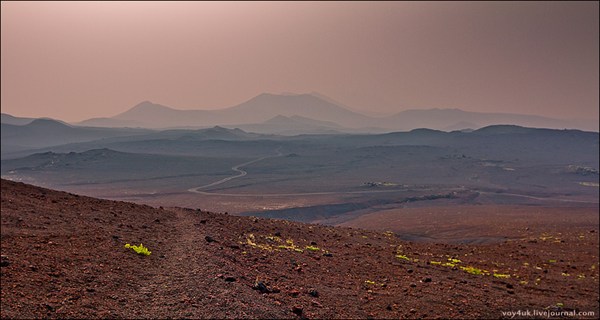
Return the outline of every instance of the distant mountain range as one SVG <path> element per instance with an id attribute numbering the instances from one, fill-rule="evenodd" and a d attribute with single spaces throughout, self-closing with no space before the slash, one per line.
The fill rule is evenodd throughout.
<path id="1" fill-rule="evenodd" d="M 418 128 L 428 128 L 447 131 L 467 129 L 474 129 L 497 124 L 509 124 L 530 127 L 564 129 L 579 129 L 598 132 L 598 120 L 568 120 L 529 115 L 502 113 L 489 113 L 471 112 L 455 109 L 406 110 L 390 116 L 382 117 L 368 116 L 339 105 L 334 101 L 318 94 L 292 94 L 278 95 L 264 93 L 236 106 L 217 110 L 180 110 L 147 101 L 140 103 L 129 110 L 110 118 L 93 118 L 76 124 L 79 125 L 105 127 L 181 128 L 192 128 L 211 127 L 217 125 L 232 128 L 236 127 L 255 132 L 283 134 L 350 132 L 374 133 L 396 131 L 406 131 Z"/>
<path id="2" fill-rule="evenodd" d="M 451 109 L 408 110 L 386 117 L 374 117 L 364 115 L 337 105 L 335 101 L 311 94 L 285 95 L 262 94 L 250 100 L 234 107 L 218 110 L 178 110 L 149 102 L 142 102 L 131 109 L 112 118 L 97 118 L 84 121 L 75 125 L 47 118 L 21 118 L 2 113 L 1 134 L 2 158 L 20 156 L 30 151 L 54 146 L 95 141 L 90 147 L 103 147 L 109 143 L 173 139 L 175 144 L 190 141 L 216 140 L 233 141 L 259 139 L 281 139 L 271 135 L 288 136 L 308 134 L 377 134 L 393 132 L 407 132 L 421 127 L 432 130 L 468 132 L 489 126 L 510 124 L 524 127 L 561 129 L 574 128 L 598 132 L 598 120 L 581 121 L 577 122 L 536 116 L 500 113 L 480 113 Z M 148 152 L 152 152 L 153 143 L 148 145 Z"/>
<path id="3" fill-rule="evenodd" d="M 23 125 L 19 125 L 1 122 L 1 138 L 2 154 L 25 150 L 79 142 L 89 141 L 113 137 L 130 136 L 149 133 L 153 131 L 146 129 L 116 128 L 82 127 L 69 125 L 62 122 L 50 119 L 36 119 L 18 118 L 3 114 L 2 121 L 6 119 L 14 123 L 27 123 Z"/>

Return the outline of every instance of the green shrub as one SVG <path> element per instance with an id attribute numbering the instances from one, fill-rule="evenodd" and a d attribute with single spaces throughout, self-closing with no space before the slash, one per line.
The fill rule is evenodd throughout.
<path id="1" fill-rule="evenodd" d="M 151 253 L 152 252 L 147 249 L 149 248 L 142 246 L 144 245 L 140 243 L 140 245 L 138 246 L 133 245 L 133 246 L 127 243 L 124 247 L 126 248 L 130 248 L 140 255 L 144 255 L 149 256 Z"/>

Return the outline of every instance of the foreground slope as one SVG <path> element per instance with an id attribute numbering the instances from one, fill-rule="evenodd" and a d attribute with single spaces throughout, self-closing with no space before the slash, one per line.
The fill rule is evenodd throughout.
<path id="1" fill-rule="evenodd" d="M 598 314 L 598 227 L 586 225 L 563 230 L 558 226 L 548 230 L 524 230 L 522 238 L 495 244 L 477 246 L 403 242 L 393 234 L 228 215 L 176 208 L 165 209 L 85 197 L 2 180 L 1 225 L 2 268 L 1 318 L 64 317 L 114 317 L 271 318 L 432 318 L 503 318 L 502 311 L 533 310 L 587 312 Z M 141 242 L 153 252 L 150 256 L 140 256 L 122 246 Z"/>

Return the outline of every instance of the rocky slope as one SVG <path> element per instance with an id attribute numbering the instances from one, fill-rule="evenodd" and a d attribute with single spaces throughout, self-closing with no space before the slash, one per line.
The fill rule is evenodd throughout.
<path id="1" fill-rule="evenodd" d="M 161 208 L 90 198 L 2 180 L 1 191 L 1 314 L 2 318 L 85 318 L 96 317 L 143 318 L 448 318 L 509 318 L 501 312 L 524 310 L 584 312 L 599 312 L 598 269 L 598 226 L 585 225 L 564 230 L 558 225 L 542 229 L 525 230 L 519 239 L 486 245 L 458 245 L 404 242 L 394 234 L 230 215 L 178 208 Z M 127 243 L 136 244 L 143 243 L 153 253 L 144 257 L 123 246 Z"/>

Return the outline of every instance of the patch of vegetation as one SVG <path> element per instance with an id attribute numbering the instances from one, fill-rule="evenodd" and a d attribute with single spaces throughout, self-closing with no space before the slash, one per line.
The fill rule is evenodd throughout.
<path id="1" fill-rule="evenodd" d="M 136 252 L 137 254 L 149 256 L 151 254 L 151 250 L 150 252 L 146 246 L 145 248 L 141 242 L 139 246 L 134 245 L 130 245 L 128 242 L 124 247 L 126 248 L 130 248 Z"/>
<path id="2" fill-rule="evenodd" d="M 256 242 L 256 236 L 255 238 L 254 234 L 251 233 L 246 236 L 246 240 L 245 244 L 249 245 L 256 248 L 268 251 L 272 251 L 273 249 L 273 247 L 267 244 L 261 244 Z"/>
<path id="3" fill-rule="evenodd" d="M 411 259 L 405 255 L 399 254 L 395 256 L 396 258 L 404 260 L 411 261 Z"/>
<path id="4" fill-rule="evenodd" d="M 280 245 L 276 248 L 282 249 L 293 250 L 293 251 L 302 253 L 303 251 L 303 250 L 295 245 L 293 240 L 291 239 L 287 239 L 285 245 Z"/>
<path id="5" fill-rule="evenodd" d="M 369 286 L 378 286 L 383 287 L 386 285 L 383 283 L 378 283 L 374 281 L 370 280 L 365 280 L 365 282 L 364 283 Z M 370 289 L 369 292 L 371 292 Z"/>
<path id="6" fill-rule="evenodd" d="M 320 251 L 320 248 L 319 248 L 315 246 L 306 246 L 305 249 L 311 251 Z"/>
<path id="7" fill-rule="evenodd" d="M 394 232 L 390 231 L 385 231 L 383 234 L 388 237 L 390 237 L 394 236 Z"/>
<path id="8" fill-rule="evenodd" d="M 494 277 L 503 279 L 504 278 L 508 278 L 512 277 L 508 274 L 493 273 L 493 275 Z"/>
<path id="9" fill-rule="evenodd" d="M 454 267 L 457 265 L 454 263 L 448 262 L 446 262 L 442 264 L 442 266 L 449 267 L 453 268 Z"/>
<path id="10" fill-rule="evenodd" d="M 270 236 L 266 236 L 265 239 L 266 239 L 273 242 L 278 242 L 278 243 L 282 242 L 282 239 L 281 238 L 277 236 L 269 235 Z"/>
<path id="11" fill-rule="evenodd" d="M 490 274 L 489 271 L 480 269 L 472 266 L 468 266 L 466 267 L 460 266 L 459 268 L 464 271 L 471 274 L 480 275 L 488 275 Z"/>
<path id="12" fill-rule="evenodd" d="M 412 258 L 408 257 L 407 255 L 403 253 L 402 246 L 403 245 L 398 245 L 398 246 L 396 249 L 395 257 L 398 259 L 405 260 L 411 262 L 418 262 L 419 260 L 420 259 Z"/>

